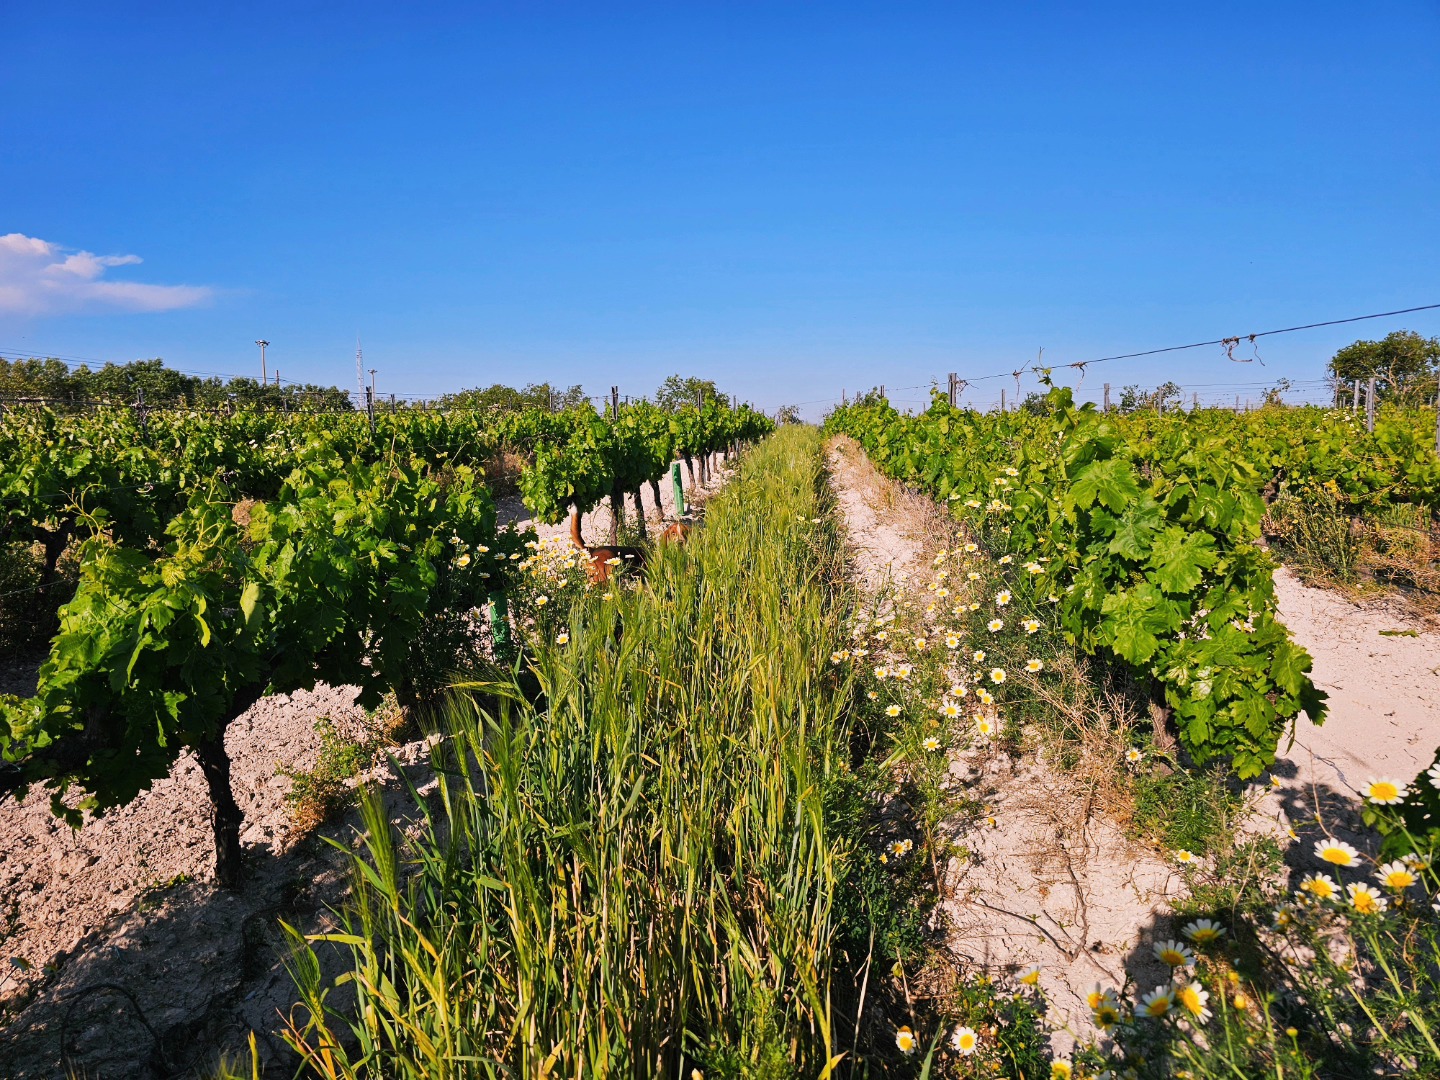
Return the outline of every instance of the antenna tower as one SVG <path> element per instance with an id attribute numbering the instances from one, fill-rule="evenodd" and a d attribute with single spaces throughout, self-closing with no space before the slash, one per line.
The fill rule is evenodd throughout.
<path id="1" fill-rule="evenodd" d="M 358 400 L 363 402 L 365 395 L 363 359 L 363 352 L 361 346 L 360 336 L 357 334 L 356 368 L 357 376 Z"/>

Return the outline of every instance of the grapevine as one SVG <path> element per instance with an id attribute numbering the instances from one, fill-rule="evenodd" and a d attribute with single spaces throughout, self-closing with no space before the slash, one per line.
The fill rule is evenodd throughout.
<path id="1" fill-rule="evenodd" d="M 883 470 L 946 501 L 995 551 L 1009 554 L 1030 568 L 1015 582 L 1041 604 L 1056 604 L 1060 622 L 1072 643 L 1127 667 L 1151 689 L 1156 704 L 1172 713 L 1182 742 L 1195 759 L 1227 758 L 1241 777 L 1253 777 L 1273 762 L 1280 737 L 1302 710 L 1318 723 L 1324 716 L 1324 695 L 1310 680 L 1311 657 L 1294 644 L 1277 618 L 1271 559 L 1259 544 L 1263 487 L 1271 475 L 1227 439 L 1201 425 L 1172 424 L 1158 441 L 1130 437 L 1120 424 L 1090 406 L 1076 408 L 1067 389 L 1048 395 L 1049 417 L 1013 413 L 986 415 L 953 409 L 940 398 L 921 416 L 902 416 L 885 403 L 850 406 L 831 415 L 828 428 L 854 435 Z"/>

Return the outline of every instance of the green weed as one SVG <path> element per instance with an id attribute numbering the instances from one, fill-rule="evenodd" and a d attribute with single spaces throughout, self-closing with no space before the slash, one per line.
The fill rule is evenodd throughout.
<path id="1" fill-rule="evenodd" d="M 539 689 L 534 703 L 498 682 L 461 688 L 447 712 L 448 739 L 435 754 L 440 783 L 436 804 L 416 803 L 420 824 L 405 838 L 395 835 L 375 798 L 361 799 L 365 845 L 354 857 L 355 892 L 334 942 L 353 955 L 354 1010 L 335 1004 L 311 943 L 297 939 L 293 964 L 302 1004 L 287 1037 L 312 1073 L 329 1077 L 427 1077 L 630 1075 L 823 1075 L 842 1053 L 837 1011 L 855 989 L 835 967 L 836 900 L 859 853 L 827 811 L 834 787 L 849 767 L 846 693 L 826 662 L 839 637 L 840 544 L 828 517 L 818 437 L 812 429 L 788 429 L 753 452 L 738 478 L 710 503 L 707 524 L 685 548 L 657 551 L 641 586 L 614 582 L 571 605 L 563 633 L 529 641 L 529 669 Z"/>

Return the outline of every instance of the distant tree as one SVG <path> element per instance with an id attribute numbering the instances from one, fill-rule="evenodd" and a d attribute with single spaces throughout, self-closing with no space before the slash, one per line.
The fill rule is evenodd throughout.
<path id="1" fill-rule="evenodd" d="M 714 401 L 722 405 L 729 404 L 727 396 L 719 392 L 714 381 L 676 375 L 667 376 L 655 393 L 655 402 L 659 407 L 668 411 L 674 411 L 688 404 L 694 404 L 698 394 L 702 395 L 702 401 Z"/>
<path id="2" fill-rule="evenodd" d="M 0 394 L 75 403 L 96 402 L 135 404 L 143 392 L 145 404 L 158 408 L 178 406 L 214 407 L 230 404 L 331 411 L 350 411 L 353 407 L 349 394 L 339 388 L 307 384 L 290 384 L 282 387 L 245 377 L 229 380 L 185 374 L 169 368 L 158 358 L 121 364 L 108 363 L 96 371 L 83 364 L 73 370 L 57 359 L 0 360 Z"/>
<path id="3" fill-rule="evenodd" d="M 1440 370 L 1440 338 L 1425 338 L 1413 331 L 1394 331 L 1379 341 L 1359 340 L 1337 351 L 1327 367 L 1332 383 L 1348 386 L 1358 379 L 1363 384 L 1372 376 L 1376 378 L 1377 399 L 1393 399 L 1404 404 L 1419 404 L 1436 393 L 1437 374 Z"/>
<path id="4" fill-rule="evenodd" d="M 57 359 L 33 359 L 0 360 L 0 395 L 12 397 L 35 397 L 53 400 L 73 400 L 83 393 L 81 382 L 66 363 Z"/>
<path id="5" fill-rule="evenodd" d="M 1262 407 L 1284 407 L 1283 395 L 1292 389 L 1292 381 L 1287 378 L 1281 378 L 1276 381 L 1275 385 L 1265 390 L 1263 399 Z"/>
<path id="6" fill-rule="evenodd" d="M 1050 408 L 1046 393 L 1036 391 L 1028 394 L 1020 404 L 1019 409 L 1036 416 L 1050 415 Z"/>
<path id="7" fill-rule="evenodd" d="M 577 384 L 561 390 L 546 382 L 529 384 L 523 390 L 497 383 L 485 388 L 476 388 L 443 395 L 437 404 L 442 408 L 488 410 L 495 411 L 521 411 L 531 408 L 554 408 L 558 411 L 577 406 L 587 401 L 581 386 Z"/>
<path id="8" fill-rule="evenodd" d="M 84 379 L 89 396 L 115 402 L 134 403 L 142 392 L 147 403 L 155 405 L 171 405 L 181 402 L 192 403 L 199 379 L 167 368 L 162 359 L 156 358 L 122 364 L 106 363 L 99 371 L 91 372 L 85 369 Z"/>
<path id="9" fill-rule="evenodd" d="M 1122 413 L 1149 409 L 1154 409 L 1166 412 L 1172 411 L 1180 406 L 1182 399 L 1181 387 L 1172 381 L 1168 381 L 1149 391 L 1136 384 L 1131 384 L 1122 388 L 1119 409 Z"/>
<path id="10" fill-rule="evenodd" d="M 284 386 L 261 382 L 250 377 L 237 377 L 226 382 L 215 378 L 199 380 L 193 394 L 193 402 L 206 407 L 233 405 L 238 407 L 281 408 L 304 411 L 341 412 L 353 411 L 355 404 L 349 392 L 338 388 L 309 384 L 288 384 Z"/>
<path id="11" fill-rule="evenodd" d="M 546 383 L 528 385 L 524 393 L 542 403 L 548 399 L 553 402 L 553 407 L 558 411 L 580 406 L 586 403 L 588 399 L 584 393 L 583 387 L 579 384 L 574 384 L 563 390 Z"/>
<path id="12" fill-rule="evenodd" d="M 798 424 L 802 422 L 800 412 L 798 406 L 792 405 L 783 405 L 778 411 L 776 417 L 776 422 L 781 425 L 794 424 Z"/>
<path id="13" fill-rule="evenodd" d="M 877 386 L 865 391 L 856 393 L 851 403 L 857 406 L 868 407 L 876 406 L 888 403 L 888 397 L 881 392 L 881 388 Z"/>

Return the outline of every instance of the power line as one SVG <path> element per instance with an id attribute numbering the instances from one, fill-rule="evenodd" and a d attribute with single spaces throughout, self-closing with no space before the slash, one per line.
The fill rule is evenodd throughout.
<path id="1" fill-rule="evenodd" d="M 961 381 L 966 385 L 1003 378 L 1017 378 L 1022 374 L 1066 368 L 1083 371 L 1090 365 L 1221 345 L 1229 352 L 1243 341 L 1253 343 L 1259 338 L 1432 310 L 1440 310 L 1440 303 L 1436 303 L 1378 313 L 1328 320 L 1180 345 L 1170 346 L 1067 363 L 1025 365 L 1013 370 L 967 378 Z M 95 358 L 53 353 L 44 359 L 55 359 L 70 365 L 116 363 Z M 253 375 L 171 368 L 181 374 L 228 379 L 253 379 Z M 453 391 L 430 394 L 396 392 L 390 396 L 396 399 L 433 402 Z M 1213 383 L 1192 385 L 1196 387 L 1216 387 L 1236 389 L 1261 388 L 1267 384 Z M 938 379 L 928 383 L 887 388 L 887 392 L 924 389 L 939 385 Z M 0 346 L 0 354 L 8 352 L 17 356 L 30 351 Z M 797 405 L 822 403 L 842 399 L 831 397 L 802 402 Z M 293 380 L 281 379 L 281 383 L 292 386 L 306 385 Z M 606 401 L 605 396 L 587 398 L 591 401 Z M 1239 360 L 1229 356 L 1233 362 L 1250 363 L 1249 359 Z M 1292 386 L 1299 390 L 1301 381 L 1292 381 Z M 1326 380 L 1304 380 L 1323 385 Z"/>
<path id="2" fill-rule="evenodd" d="M 999 378 L 1015 377 L 1019 374 L 1063 367 L 1083 369 L 1091 364 L 1143 357 L 1212 346 L 1221 346 L 1231 350 L 1243 340 L 1252 343 L 1259 338 L 1330 326 L 1340 325 L 1405 314 L 1440 309 L 1440 303 L 1384 312 L 1324 321 L 1182 345 L 1172 346 L 1097 358 L 1092 360 L 1050 365 L 1040 364 L 1029 365 L 1012 371 L 974 377 L 965 381 L 972 383 Z"/>

